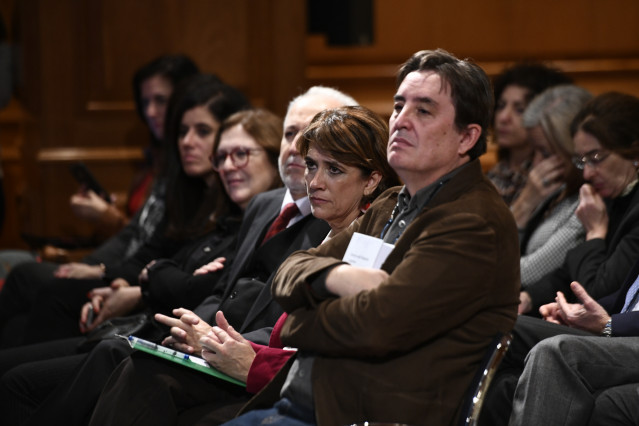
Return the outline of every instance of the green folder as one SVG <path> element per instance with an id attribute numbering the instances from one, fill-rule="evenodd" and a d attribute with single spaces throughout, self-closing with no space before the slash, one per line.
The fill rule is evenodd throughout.
<path id="1" fill-rule="evenodd" d="M 246 384 L 212 367 L 202 358 L 184 353 L 134 336 L 120 336 L 128 341 L 129 345 L 133 348 L 168 360 L 176 363 L 199 371 L 245 388 Z"/>

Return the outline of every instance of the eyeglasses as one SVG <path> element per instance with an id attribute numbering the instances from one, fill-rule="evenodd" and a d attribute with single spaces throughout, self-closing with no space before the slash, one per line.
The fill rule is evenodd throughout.
<path id="1" fill-rule="evenodd" d="M 251 152 L 259 152 L 264 149 L 258 148 L 236 148 L 227 153 L 223 151 L 218 151 L 216 155 L 212 156 L 212 163 L 214 171 L 219 171 L 223 166 L 226 161 L 226 159 L 230 156 L 232 164 L 236 167 L 239 168 L 245 167 L 248 163 Z"/>
<path id="2" fill-rule="evenodd" d="M 576 168 L 583 170 L 587 164 L 591 167 L 596 167 L 607 158 L 612 153 L 608 151 L 592 151 L 582 156 L 577 155 L 573 156 L 572 161 Z"/>

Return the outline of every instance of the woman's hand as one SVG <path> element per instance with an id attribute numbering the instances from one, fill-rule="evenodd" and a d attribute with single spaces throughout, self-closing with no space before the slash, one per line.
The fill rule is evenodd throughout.
<path id="1" fill-rule="evenodd" d="M 558 156 L 554 155 L 540 161 L 530 170 L 526 184 L 518 197 L 512 204 L 511 209 L 519 229 L 524 228 L 537 206 L 547 198 L 558 190 L 564 182 L 565 167 L 563 162 Z"/>
<path id="2" fill-rule="evenodd" d="M 102 287 L 91 290 L 88 294 L 90 301 L 83 305 L 81 312 L 79 323 L 80 330 L 82 333 L 86 333 L 92 330 L 99 325 L 96 322 L 104 300 L 110 296 L 114 290 L 110 287 Z"/>
<path id="3" fill-rule="evenodd" d="M 112 281 L 111 286 L 93 289 L 89 294 L 91 301 L 83 306 L 80 319 L 80 328 L 82 332 L 89 332 L 105 321 L 116 317 L 128 315 L 140 306 L 142 299 L 141 287 L 137 286 L 130 286 L 123 278 Z M 90 309 L 93 309 L 94 319 L 90 324 L 87 322 Z"/>
<path id="4" fill-rule="evenodd" d="M 82 279 L 98 279 L 102 277 L 104 271 L 100 265 L 91 265 L 75 262 L 69 263 L 60 265 L 54 272 L 54 276 L 57 278 Z"/>
<path id="5" fill-rule="evenodd" d="M 596 192 L 590 184 L 585 184 L 581 186 L 579 194 L 579 204 L 575 213 L 578 218 L 586 230 L 586 240 L 598 238 L 605 239 L 607 234 L 609 220 L 605 204 L 602 197 Z"/>
<path id="6" fill-rule="evenodd" d="M 152 260 L 143 268 L 138 277 L 138 281 L 141 285 L 143 283 L 148 282 L 148 271 L 156 262 L 156 260 Z"/>
<path id="7" fill-rule="evenodd" d="M 202 352 L 202 357 L 212 366 L 228 375 L 246 383 L 249 371 L 256 354 L 249 342 L 230 326 L 226 320 L 222 312 L 218 311 L 216 314 L 216 320 L 217 326 L 212 327 L 208 334 L 200 339 L 200 343 L 203 347 Z"/>
<path id="8" fill-rule="evenodd" d="M 201 275 L 220 270 L 224 268 L 224 263 L 227 259 L 224 257 L 219 257 L 205 265 L 199 268 L 194 271 L 193 275 Z"/>
<path id="9" fill-rule="evenodd" d="M 109 204 L 92 190 L 87 190 L 85 191 L 80 191 L 71 196 L 70 205 L 72 210 L 76 216 L 91 222 L 95 222 L 101 219 L 103 214 L 109 209 Z"/>
<path id="10" fill-rule="evenodd" d="M 173 309 L 173 313 L 176 318 L 171 317 L 161 314 L 155 314 L 155 319 L 159 322 L 171 327 L 170 331 L 171 335 L 163 340 L 162 344 L 166 346 L 172 346 L 178 350 L 190 354 L 202 352 L 202 347 L 199 341 L 210 331 L 211 326 L 204 321 L 191 311 L 183 308 Z"/>

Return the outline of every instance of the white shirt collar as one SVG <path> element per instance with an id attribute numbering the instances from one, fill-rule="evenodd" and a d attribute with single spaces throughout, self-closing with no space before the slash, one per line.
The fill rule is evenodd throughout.
<path id="1" fill-rule="evenodd" d="M 281 211 L 288 203 L 295 202 L 300 212 L 299 214 L 289 221 L 287 227 L 289 227 L 308 215 L 311 214 L 311 209 L 310 202 L 307 196 L 306 196 L 294 201 L 291 194 L 287 188 L 280 210 Z"/>

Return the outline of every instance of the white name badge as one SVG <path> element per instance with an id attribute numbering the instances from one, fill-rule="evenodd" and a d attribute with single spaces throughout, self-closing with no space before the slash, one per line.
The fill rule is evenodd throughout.
<path id="1" fill-rule="evenodd" d="M 385 243 L 382 239 L 356 232 L 352 235 L 351 240 L 342 260 L 354 266 L 379 269 L 388 256 L 394 248 L 394 244 Z"/>

